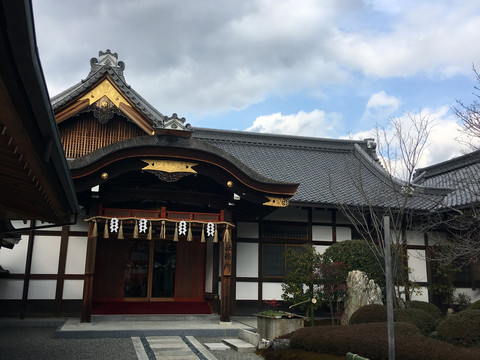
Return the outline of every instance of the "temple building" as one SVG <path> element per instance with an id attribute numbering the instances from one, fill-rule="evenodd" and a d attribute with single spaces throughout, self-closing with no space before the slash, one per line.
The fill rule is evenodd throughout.
<path id="1" fill-rule="evenodd" d="M 90 70 L 84 79 L 50 99 L 80 208 L 78 219 L 68 225 L 31 231 L 22 235 L 22 239 L 12 250 L 0 250 L 0 264 L 11 273 L 0 279 L 0 309 L 5 314 L 81 314 L 82 322 L 97 314 L 217 313 L 222 321 L 228 321 L 231 315 L 252 313 L 261 309 L 263 300 L 281 299 L 286 249 L 312 243 L 320 252 L 336 242 L 362 237 L 339 208 L 346 206 L 358 207 L 364 204 L 366 196 L 359 191 L 359 179 L 364 193 L 374 194 L 377 207 L 389 205 L 398 190 L 377 160 L 375 140 L 343 140 L 244 132 L 193 127 L 177 114 L 165 115 L 151 105 L 127 83 L 124 73 L 126 67 L 117 54 L 107 50 L 90 60 Z M 428 234 L 406 233 L 406 251 L 412 279 L 425 290 L 416 298 L 429 301 L 429 294 L 425 287 L 431 278 L 431 265 L 426 259 L 426 252 L 432 241 Z M 432 189 L 418 185 L 437 203 L 447 195 L 449 189 Z M 416 199 L 410 204 L 421 212 L 430 210 L 434 202 Z"/>

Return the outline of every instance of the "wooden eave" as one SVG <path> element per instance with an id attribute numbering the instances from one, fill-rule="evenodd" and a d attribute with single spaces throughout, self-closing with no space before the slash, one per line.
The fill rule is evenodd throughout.
<path id="1" fill-rule="evenodd" d="M 160 160 L 185 161 L 199 164 L 194 168 L 198 173 L 214 179 L 225 187 L 230 180 L 229 191 L 240 194 L 246 193 L 251 194 L 251 198 L 260 199 L 264 202 L 270 202 L 270 197 L 287 200 L 296 193 L 299 184 L 272 182 L 265 182 L 255 179 L 227 160 L 215 154 L 195 149 L 147 146 L 125 149 L 108 154 L 100 159 L 81 168 L 70 170 L 78 191 L 85 190 L 105 182 L 124 173 L 132 171 L 142 171 L 146 166 L 145 160 Z M 108 173 L 108 179 L 102 178 L 102 173 Z M 268 204 L 272 206 L 281 206 L 279 205 Z"/>
<path id="2" fill-rule="evenodd" d="M 78 205 L 71 178 L 63 152 L 36 50 L 31 3 L 26 1 L 0 3 L 0 16 L 7 21 L 2 26 L 0 34 L 0 107 L 0 160 L 2 167 L 0 174 L 0 220 L 27 219 L 35 219 L 55 223 L 70 222 L 73 215 L 78 214 Z"/>
<path id="3" fill-rule="evenodd" d="M 56 111 L 55 114 L 57 124 L 61 123 L 96 102 L 100 100 L 103 96 L 107 96 L 112 103 L 119 109 L 135 124 L 148 134 L 152 134 L 154 130 L 151 120 L 147 118 L 138 110 L 133 102 L 129 98 L 115 83 L 112 79 L 109 74 L 104 74 L 96 83 Z M 106 88 L 105 84 L 112 88 Z M 115 93 L 118 96 L 111 96 Z"/>

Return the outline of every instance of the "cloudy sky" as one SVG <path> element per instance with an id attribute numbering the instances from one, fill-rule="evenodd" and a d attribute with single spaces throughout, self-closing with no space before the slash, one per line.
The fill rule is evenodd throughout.
<path id="1" fill-rule="evenodd" d="M 471 104 L 476 83 L 471 65 L 480 66 L 480 47 L 477 42 L 480 29 L 480 2 L 476 0 L 289 0 L 123 0 L 109 1 L 93 0 L 71 1 L 33 0 L 37 41 L 41 60 L 50 95 L 54 95 L 86 77 L 90 69 L 89 60 L 101 50 L 112 49 L 126 65 L 125 76 L 128 83 L 163 114 L 177 113 L 194 126 L 323 137 L 371 137 L 374 125 L 386 126 L 391 117 L 403 118 L 407 112 L 427 114 L 436 122 L 421 167 L 461 154 L 457 120 L 450 109 L 458 99 Z"/>

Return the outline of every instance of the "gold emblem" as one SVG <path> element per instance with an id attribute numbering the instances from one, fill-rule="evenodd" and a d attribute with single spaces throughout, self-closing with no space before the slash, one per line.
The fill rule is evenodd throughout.
<path id="1" fill-rule="evenodd" d="M 269 201 L 268 201 L 262 204 L 266 206 L 281 207 L 287 207 L 289 204 L 289 199 L 285 198 L 275 197 L 270 196 L 266 196 Z"/>
<path id="2" fill-rule="evenodd" d="M 161 171 L 169 173 L 178 173 L 176 172 L 185 173 L 198 173 L 192 168 L 199 164 L 193 163 L 177 161 L 169 160 L 152 160 L 142 159 L 142 161 L 149 164 L 141 169 L 144 170 L 152 170 Z"/>
<path id="3" fill-rule="evenodd" d="M 124 105 L 130 106 L 126 99 L 121 95 L 108 79 L 105 79 L 99 84 L 82 97 L 79 101 L 86 99 L 88 99 L 90 105 L 96 102 L 105 96 L 119 109 L 120 103 L 126 104 Z M 102 102 L 101 106 L 105 106 L 103 104 L 107 105 L 107 102 Z"/>

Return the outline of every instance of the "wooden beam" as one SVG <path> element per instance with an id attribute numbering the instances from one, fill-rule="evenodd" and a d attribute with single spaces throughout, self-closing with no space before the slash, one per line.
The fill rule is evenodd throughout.
<path id="1" fill-rule="evenodd" d="M 87 99 L 77 101 L 72 105 L 65 108 L 64 108 L 58 112 L 55 116 L 57 124 L 62 122 L 72 116 L 89 106 L 89 102 L 90 101 Z"/>
<path id="2" fill-rule="evenodd" d="M 84 288 L 82 305 L 81 314 L 81 322 L 91 322 L 91 314 L 93 298 L 93 284 L 94 280 L 95 268 L 96 250 L 97 238 L 92 236 L 93 230 L 93 225 L 91 222 L 89 225 L 88 238 L 86 258 Z"/>

